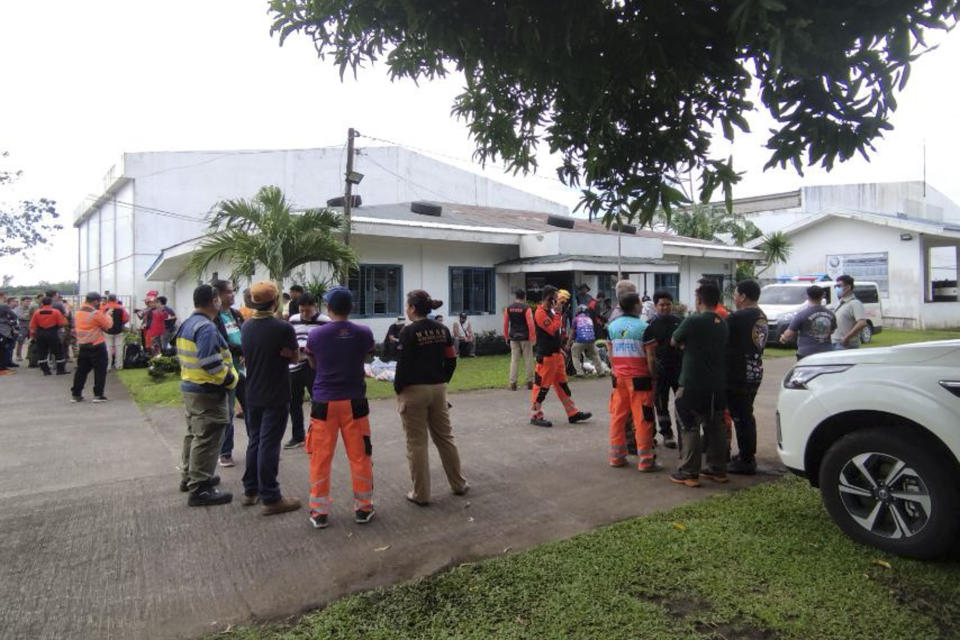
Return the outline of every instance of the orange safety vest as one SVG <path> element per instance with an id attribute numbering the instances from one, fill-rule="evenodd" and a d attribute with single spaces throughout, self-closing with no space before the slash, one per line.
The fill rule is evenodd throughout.
<path id="1" fill-rule="evenodd" d="M 103 330 L 108 329 L 112 326 L 112 320 L 105 310 L 98 311 L 91 306 L 84 304 L 75 314 L 75 324 L 77 340 L 78 344 L 82 345 L 86 344 L 95 345 L 103 344 L 105 341 Z"/>

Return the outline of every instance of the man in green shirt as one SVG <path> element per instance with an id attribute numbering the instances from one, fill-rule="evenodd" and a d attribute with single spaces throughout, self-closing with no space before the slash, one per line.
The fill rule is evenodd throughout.
<path id="1" fill-rule="evenodd" d="M 681 433 L 679 469 L 670 476 L 671 481 L 690 487 L 699 487 L 701 475 L 716 482 L 727 482 L 726 470 L 728 453 L 727 440 L 723 422 L 723 414 L 726 385 L 725 349 L 728 337 L 728 328 L 724 320 L 713 311 L 720 302 L 720 290 L 713 282 L 706 282 L 695 291 L 697 313 L 687 317 L 674 332 L 670 343 L 683 349 L 682 364 L 675 404 Z M 707 468 L 701 471 L 701 428 L 707 443 Z"/>

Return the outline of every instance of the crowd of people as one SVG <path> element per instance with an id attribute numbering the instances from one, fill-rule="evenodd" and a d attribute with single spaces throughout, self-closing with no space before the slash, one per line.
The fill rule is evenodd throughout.
<path id="1" fill-rule="evenodd" d="M 264 516 L 299 510 L 300 500 L 283 494 L 278 482 L 280 450 L 304 447 L 310 458 L 309 519 L 315 528 L 327 527 L 330 507 L 330 471 L 338 438 L 342 437 L 352 476 L 355 522 L 365 525 L 374 517 L 372 444 L 364 365 L 376 348 L 370 328 L 352 322 L 353 294 L 340 285 L 324 293 L 322 302 L 296 285 L 284 296 L 273 282 L 259 282 L 244 291 L 242 307 L 235 309 L 236 294 L 230 281 L 199 285 L 193 293 L 194 312 L 180 324 L 164 298 L 151 291 L 141 316 L 142 343 L 151 351 L 177 354 L 186 422 L 181 459 L 181 491 L 187 492 L 190 507 L 231 503 L 233 494 L 220 489 L 216 467 L 234 467 L 234 420 L 243 416 L 248 436 L 241 505 L 261 505 Z M 679 460 L 669 480 L 692 488 L 703 478 L 722 484 L 730 473 L 756 473 L 756 422 L 752 408 L 763 377 L 763 355 L 768 337 L 767 319 L 758 305 L 762 290 L 755 280 L 744 280 L 734 286 L 732 313 L 721 304 L 721 291 L 712 280 L 703 279 L 695 291 L 695 312 L 679 317 L 672 294 L 660 290 L 648 301 L 628 279 L 616 283 L 614 300 L 589 297 L 589 288 L 582 286 L 574 299 L 567 290 L 544 286 L 539 304 L 531 305 L 522 289 L 503 313 L 503 337 L 510 347 L 509 389 L 518 389 L 520 362 L 524 361 L 530 400 L 530 425 L 552 428 L 543 406 L 553 389 L 570 423 L 586 422 L 594 416 L 576 405 L 567 378 L 568 365 L 580 376 L 587 362 L 599 376 L 610 374 L 609 419 L 609 465 L 620 468 L 635 454 L 640 472 L 659 472 L 657 433 L 666 449 L 679 449 Z M 385 356 L 397 359 L 394 389 L 405 435 L 411 487 L 406 499 L 421 507 L 431 503 L 428 442 L 436 446 L 452 494 L 467 493 L 445 395 L 461 354 L 474 355 L 476 337 L 466 315 L 460 315 L 450 331 L 435 312 L 443 305 L 421 289 L 406 295 L 406 314 L 391 325 L 383 345 Z M 0 299 L 0 365 L 16 367 L 25 342 L 31 340 L 44 375 L 65 375 L 69 352 L 76 360 L 71 397 L 81 403 L 88 375 L 94 373 L 93 402 L 103 402 L 108 366 L 122 362 L 122 340 L 116 339 L 131 318 L 116 296 L 89 292 L 75 310 L 53 290 L 35 298 Z M 853 293 L 853 278 L 844 275 L 836 280 L 837 308 L 823 306 L 825 290 L 817 284 L 807 288 L 808 304 L 795 315 L 780 340 L 797 340 L 797 360 L 827 350 L 857 347 L 866 314 Z M 670 408 L 671 392 L 678 424 L 675 433 Z M 304 414 L 304 397 L 310 401 L 309 422 Z M 288 420 L 292 427 L 289 441 L 283 442 Z M 738 451 L 731 459 L 734 434 Z"/>
<path id="2" fill-rule="evenodd" d="M 187 416 L 181 463 L 181 490 L 189 493 L 189 506 L 209 506 L 231 503 L 233 495 L 220 489 L 216 466 L 232 466 L 234 402 L 242 408 L 248 437 L 241 504 L 248 507 L 260 504 L 262 515 L 274 515 L 301 509 L 301 500 L 283 494 L 278 481 L 280 450 L 304 447 L 309 456 L 309 520 L 318 530 L 327 527 L 330 507 L 330 473 L 337 442 L 342 437 L 352 477 L 355 523 L 366 524 L 374 518 L 372 444 L 364 366 L 376 345 L 371 329 L 351 321 L 353 295 L 346 287 L 335 287 L 323 294 L 324 312 L 311 293 L 293 289 L 287 304 L 273 282 L 258 282 L 244 292 L 244 314 L 233 309 L 235 293 L 229 281 L 197 286 L 193 295 L 194 311 L 176 333 L 175 349 L 181 365 L 181 391 Z M 470 488 L 462 473 L 448 411 L 445 389 L 457 366 L 454 335 L 431 315 L 443 304 L 420 289 L 406 295 L 406 324 L 394 333 L 398 361 L 394 383 L 400 417 L 405 431 L 412 488 L 406 498 L 421 507 L 431 503 L 428 444 L 432 440 L 439 453 L 453 495 L 464 495 Z M 305 428 L 303 409 L 305 392 L 310 398 L 309 428 Z M 291 439 L 283 443 L 288 419 L 291 424 Z"/>

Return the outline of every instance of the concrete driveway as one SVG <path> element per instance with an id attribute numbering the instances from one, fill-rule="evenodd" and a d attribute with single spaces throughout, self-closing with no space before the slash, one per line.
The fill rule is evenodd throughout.
<path id="1" fill-rule="evenodd" d="M 393 400 L 372 401 L 377 518 L 366 527 L 353 524 L 348 464 L 341 449 L 334 460 L 332 526 L 320 532 L 309 527 L 306 510 L 269 518 L 239 504 L 203 509 L 187 509 L 185 495 L 178 492 L 177 458 L 183 423 L 179 409 L 159 409 L 141 413 L 113 375 L 107 381 L 108 404 L 70 404 L 68 376 L 44 378 L 34 369 L 0 379 L 0 638 L 151 638 L 196 637 L 235 625 L 296 614 L 350 593 L 404 581 L 468 561 L 514 551 L 722 492 L 732 491 L 783 473 L 775 454 L 773 413 L 778 382 L 794 359 L 778 358 L 767 361 L 767 379 L 757 399 L 761 475 L 693 490 L 669 483 L 665 474 L 640 474 L 632 467 L 613 469 L 607 466 L 607 381 L 574 381 L 575 401 L 596 417 L 585 425 L 567 425 L 555 396 L 548 399 L 546 410 L 557 426 L 544 430 L 527 425 L 527 393 L 492 390 L 451 395 L 455 431 L 471 493 L 466 498 L 449 495 L 436 455 L 432 452 L 434 504 L 422 509 L 403 500 L 409 484 L 402 431 Z M 285 494 L 307 498 L 309 457 L 301 449 L 282 453 L 281 484 Z M 220 470 L 225 489 L 239 492 L 243 461 L 236 468 Z M 661 450 L 661 461 L 669 468 L 675 464 L 676 452 Z M 241 421 L 237 439 L 239 461 L 246 442 Z"/>

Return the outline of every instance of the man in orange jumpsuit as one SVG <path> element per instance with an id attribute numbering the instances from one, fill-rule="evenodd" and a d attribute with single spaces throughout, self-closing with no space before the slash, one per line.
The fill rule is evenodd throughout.
<path id="1" fill-rule="evenodd" d="M 639 458 L 638 469 L 644 472 L 657 471 L 654 434 L 654 383 L 648 361 L 644 339 L 647 323 L 639 317 L 641 302 L 638 293 L 629 293 L 619 300 L 623 314 L 608 325 L 608 345 L 613 371 L 613 388 L 610 399 L 610 465 L 616 467 L 626 466 L 627 451 L 626 428 L 628 417 L 633 416 L 636 447 Z"/>
<path id="2" fill-rule="evenodd" d="M 354 498 L 354 521 L 359 524 L 369 523 L 374 517 L 371 431 L 369 420 L 369 405 L 365 397 L 364 358 L 375 348 L 371 329 L 348 321 L 353 302 L 351 291 L 339 285 L 328 291 L 324 297 L 331 321 L 310 331 L 305 349 L 316 374 L 313 386 L 310 428 L 306 436 L 305 449 L 310 455 L 310 522 L 317 529 L 325 528 L 328 524 L 331 465 L 338 438 L 342 435 L 351 470 Z"/>
<path id="3" fill-rule="evenodd" d="M 567 381 L 564 356 L 562 350 L 562 337 L 563 319 L 557 289 L 549 284 L 543 288 L 541 305 L 537 309 L 534 318 L 536 333 L 536 365 L 533 390 L 531 396 L 531 424 L 541 427 L 552 427 L 552 423 L 544 418 L 542 404 L 552 386 L 556 392 L 564 407 L 570 424 L 588 420 L 592 414 L 578 410 L 573 401 Z"/>
<path id="4" fill-rule="evenodd" d="M 66 356 L 63 351 L 63 346 L 59 336 L 59 330 L 67 325 L 67 320 L 60 311 L 54 308 L 50 296 L 42 299 L 41 308 L 36 311 L 31 318 L 29 329 L 30 338 L 36 342 L 39 365 L 44 375 L 51 375 L 48 359 L 50 352 L 54 355 L 56 362 L 56 375 L 63 375 L 68 373 L 65 368 Z"/>

